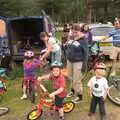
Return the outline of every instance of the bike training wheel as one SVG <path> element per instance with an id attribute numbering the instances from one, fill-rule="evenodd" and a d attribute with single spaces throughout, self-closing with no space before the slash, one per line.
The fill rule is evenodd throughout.
<path id="1" fill-rule="evenodd" d="M 27 118 L 27 120 L 37 120 L 41 117 L 43 112 L 42 113 L 42 109 L 39 113 L 37 113 L 37 109 L 36 109 L 32 110 L 32 111 L 28 113 Z"/>
<path id="2" fill-rule="evenodd" d="M 68 101 L 64 103 L 63 106 L 64 113 L 68 113 L 72 111 L 73 111 L 74 107 L 75 107 L 75 103 L 71 101 Z"/>
<path id="3" fill-rule="evenodd" d="M 9 112 L 9 108 L 5 107 L 0 107 L 0 116 L 7 114 Z"/>
<path id="4" fill-rule="evenodd" d="M 116 85 L 111 85 L 108 92 L 108 97 L 110 100 L 111 101 L 117 105 L 120 105 L 120 90 L 116 87 L 114 86 Z M 120 87 L 120 86 L 119 85 L 119 87 Z"/>
<path id="5" fill-rule="evenodd" d="M 29 96 L 32 103 L 35 103 L 35 91 L 33 83 L 30 81 L 29 84 Z"/>

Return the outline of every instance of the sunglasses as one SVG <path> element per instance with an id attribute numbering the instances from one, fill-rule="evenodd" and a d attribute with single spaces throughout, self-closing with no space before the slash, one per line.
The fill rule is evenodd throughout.
<path id="1" fill-rule="evenodd" d="M 97 69 L 101 69 L 106 71 L 106 68 L 95 68 Z"/>

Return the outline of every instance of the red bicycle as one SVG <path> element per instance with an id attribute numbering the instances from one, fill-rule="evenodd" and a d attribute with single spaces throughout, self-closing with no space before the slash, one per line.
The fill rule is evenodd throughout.
<path id="1" fill-rule="evenodd" d="M 39 102 L 36 106 L 35 109 L 34 109 L 28 113 L 27 118 L 27 120 L 36 120 L 40 119 L 43 113 L 43 110 L 44 106 L 50 110 L 52 110 L 57 111 L 58 109 L 54 104 L 52 101 L 53 100 L 48 100 L 44 97 L 49 96 L 49 94 L 46 89 L 41 83 L 40 85 L 40 90 L 42 94 L 42 96 L 40 97 L 42 97 Z M 75 105 L 72 101 L 66 101 L 65 103 L 64 101 L 63 107 L 64 113 L 68 113 L 72 111 L 74 109 Z"/>

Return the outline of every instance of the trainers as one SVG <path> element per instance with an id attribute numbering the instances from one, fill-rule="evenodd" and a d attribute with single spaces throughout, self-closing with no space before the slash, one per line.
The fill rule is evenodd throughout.
<path id="1" fill-rule="evenodd" d="M 27 95 L 23 95 L 20 99 L 23 100 L 23 99 L 27 99 Z"/>
<path id="2" fill-rule="evenodd" d="M 83 100 L 79 98 L 81 97 L 77 97 L 73 100 L 71 101 L 75 103 L 79 103 Z"/>
<path id="3" fill-rule="evenodd" d="M 74 96 L 74 94 L 75 93 L 71 92 L 67 94 L 67 98 L 70 98 Z"/>
<path id="4" fill-rule="evenodd" d="M 94 115 L 96 113 L 90 113 L 92 112 L 88 113 L 88 117 L 89 115 L 90 117 Z"/>
<path id="5" fill-rule="evenodd" d="M 65 116 L 61 116 L 60 118 L 59 116 L 59 120 L 65 120 L 64 117 Z"/>
<path id="6" fill-rule="evenodd" d="M 116 76 L 116 72 L 112 72 L 110 75 L 112 76 Z"/>

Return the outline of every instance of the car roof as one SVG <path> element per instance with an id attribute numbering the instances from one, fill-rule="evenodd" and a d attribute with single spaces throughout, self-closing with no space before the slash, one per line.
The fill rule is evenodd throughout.
<path id="1" fill-rule="evenodd" d="M 92 30 L 92 28 L 101 27 L 110 27 L 114 28 L 114 26 L 109 24 L 90 24 L 89 26 Z"/>

